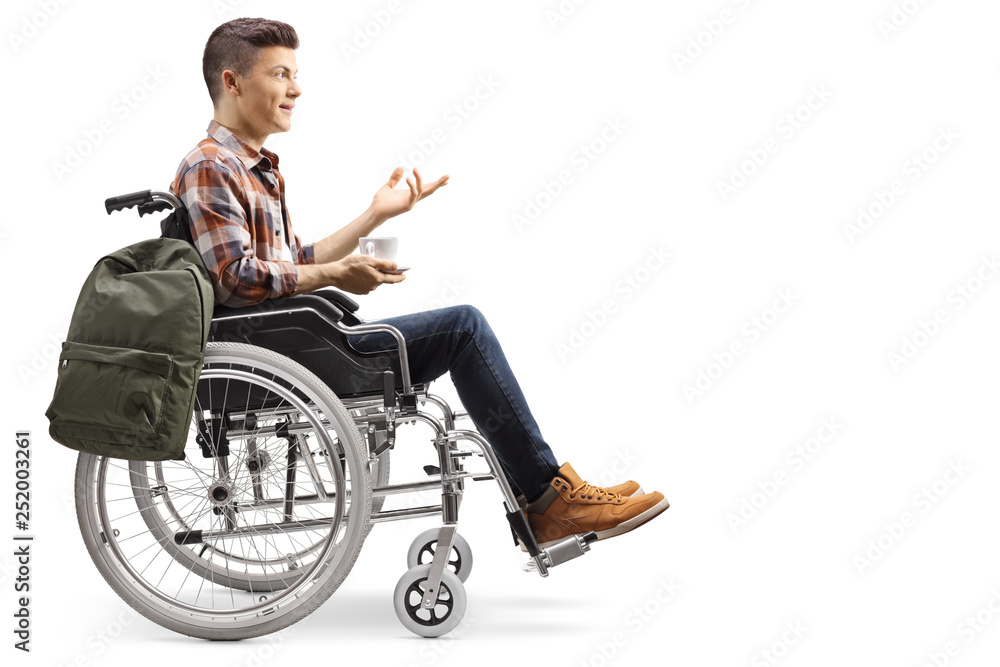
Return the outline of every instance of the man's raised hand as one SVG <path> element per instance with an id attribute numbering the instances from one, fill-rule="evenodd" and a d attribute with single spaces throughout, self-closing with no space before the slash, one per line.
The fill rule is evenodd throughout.
<path id="1" fill-rule="evenodd" d="M 409 189 L 394 189 L 404 174 L 405 169 L 401 166 L 395 169 L 387 182 L 374 195 L 372 205 L 372 211 L 379 220 L 383 221 L 412 209 L 416 202 L 432 194 L 439 188 L 448 183 L 449 175 L 445 174 L 432 183 L 424 184 L 418 168 L 413 168 L 413 177 L 405 179 Z"/>

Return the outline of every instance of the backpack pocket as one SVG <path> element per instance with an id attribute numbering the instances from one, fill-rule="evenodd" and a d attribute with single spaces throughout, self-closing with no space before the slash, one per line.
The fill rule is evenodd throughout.
<path id="1" fill-rule="evenodd" d="M 52 407 L 55 417 L 64 424 L 128 434 L 155 436 L 159 434 L 164 405 L 173 369 L 172 355 L 165 353 L 66 341 L 59 359 L 58 378 L 55 400 Z"/>

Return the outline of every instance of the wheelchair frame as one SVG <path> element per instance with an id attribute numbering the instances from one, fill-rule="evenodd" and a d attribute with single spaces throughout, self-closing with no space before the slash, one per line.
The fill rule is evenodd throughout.
<path id="1" fill-rule="evenodd" d="M 465 610 L 463 583 L 471 565 L 471 551 L 457 531 L 460 504 L 466 481 L 497 481 L 515 544 L 522 543 L 530 558 L 526 567 L 546 578 L 549 569 L 586 553 L 597 534 L 573 535 L 543 549 L 539 547 L 491 444 L 475 429 L 457 429 L 455 423 L 470 416 L 453 410 L 444 399 L 428 392 L 429 383 L 413 385 L 403 333 L 390 325 L 366 322 L 357 315 L 358 303 L 335 290 L 320 290 L 312 294 L 288 297 L 255 307 L 235 308 L 217 307 L 212 322 L 212 338 L 236 337 L 237 345 L 209 342 L 211 350 L 220 344 L 235 357 L 246 347 L 248 357 L 265 358 L 251 349 L 271 349 L 266 358 L 275 368 L 304 366 L 341 403 L 363 443 L 372 502 L 361 509 L 368 517 L 354 557 L 374 523 L 440 515 L 442 527 L 423 532 L 410 547 L 408 569 L 394 591 L 395 610 L 404 626 L 421 636 L 440 636 L 457 626 Z M 284 579 L 264 585 L 258 577 L 222 569 L 210 560 L 218 545 L 254 533 L 280 533 L 346 525 L 345 502 L 354 506 L 344 475 L 343 452 L 350 446 L 348 433 L 338 434 L 338 446 L 329 433 L 338 417 L 337 410 L 304 400 L 296 408 L 295 387 L 286 382 L 290 407 L 269 409 L 267 416 L 275 422 L 263 428 L 257 424 L 261 409 L 229 410 L 227 393 L 222 410 L 193 416 L 192 430 L 205 458 L 212 459 L 213 482 L 205 487 L 206 500 L 227 528 L 175 530 L 148 520 L 155 502 L 175 513 L 160 465 L 153 466 L 158 482 L 151 486 L 148 465 L 130 463 L 130 484 L 141 516 L 162 549 L 210 585 L 253 591 L 306 588 L 311 582 L 293 567 Z M 77 481 L 77 499 L 81 529 L 96 564 L 118 593 L 141 613 L 161 623 L 126 594 L 137 574 L 118 546 L 104 507 L 100 479 L 109 462 L 81 453 Z M 236 526 L 241 507 L 233 498 L 228 437 L 246 437 L 248 455 L 236 463 L 253 470 L 257 438 L 265 434 L 288 440 L 283 497 L 266 499 L 258 478 L 252 478 L 253 505 L 281 512 L 283 519 L 260 525 Z M 431 427 L 438 465 L 423 466 L 430 479 L 388 484 L 388 456 L 395 445 L 398 426 L 419 421 Z M 290 339 L 290 332 L 318 329 L 327 337 L 342 336 L 351 358 L 334 368 L 312 369 L 282 349 L 275 341 Z M 138 205 L 140 215 L 170 208 L 181 218 L 187 213 L 179 200 L 169 193 L 145 191 L 106 200 L 107 212 Z M 392 352 L 359 353 L 346 343 L 347 334 L 390 333 L 398 347 Z M 441 503 L 383 511 L 382 500 L 387 497 L 441 488 Z M 236 632 L 186 626 L 178 632 L 209 638 L 242 638 L 268 633 L 249 615 Z M 336 516 L 332 519 L 295 519 L 295 509 L 331 502 L 329 484 L 335 487 Z M 339 527 L 302 552 L 324 562 Z M 367 385 L 350 384 L 353 390 L 339 396 L 334 386 L 354 368 L 367 380 Z M 297 495 L 295 471 L 301 466 L 316 493 Z M 464 458 L 482 456 L 489 470 L 483 474 L 467 471 Z M 444 594 L 448 621 L 435 622 L 434 610 Z M 314 457 L 324 456 L 333 482 L 325 481 Z M 208 355 L 202 381 L 209 385 L 220 371 L 210 367 Z M 226 386 L 242 377 L 231 359 Z M 434 553 L 429 565 L 419 563 L 420 551 Z M 256 395 L 250 387 L 243 395 L 249 407 Z M 319 446 L 315 451 L 305 440 L 310 432 Z M 305 341 L 301 347 L 315 352 L 316 341 Z M 324 585 L 329 596 L 341 581 Z M 414 609 L 431 610 L 429 622 Z M 340 451 L 342 473 L 338 473 L 335 451 Z M 430 402 L 441 415 L 421 409 Z M 253 380 L 266 388 L 266 374 Z M 473 444 L 472 450 L 458 448 L 461 441 Z M 239 610 L 250 614 L 254 607 Z"/>

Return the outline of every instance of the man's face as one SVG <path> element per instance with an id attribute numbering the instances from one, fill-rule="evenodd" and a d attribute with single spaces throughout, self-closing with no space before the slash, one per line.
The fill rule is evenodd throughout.
<path id="1" fill-rule="evenodd" d="M 296 100 L 301 94 L 301 89 L 294 79 L 297 69 L 295 53 L 291 48 L 279 46 L 264 47 L 248 78 L 241 79 L 240 96 L 236 99 L 240 113 L 247 125 L 253 128 L 256 133 L 263 135 L 288 131 L 291 127 L 292 108 Z"/>

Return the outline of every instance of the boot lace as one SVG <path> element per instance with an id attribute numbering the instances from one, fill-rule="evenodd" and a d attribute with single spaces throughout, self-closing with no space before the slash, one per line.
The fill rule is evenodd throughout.
<path id="1" fill-rule="evenodd" d="M 597 500 L 620 501 L 622 496 L 618 493 L 612 492 L 603 487 L 592 485 L 585 481 L 582 484 L 570 489 L 569 494 L 570 499 L 578 498 L 592 500 L 596 498 Z"/>

